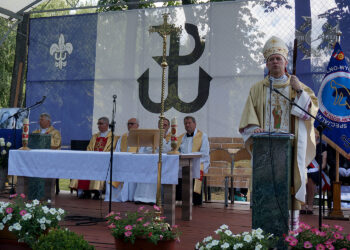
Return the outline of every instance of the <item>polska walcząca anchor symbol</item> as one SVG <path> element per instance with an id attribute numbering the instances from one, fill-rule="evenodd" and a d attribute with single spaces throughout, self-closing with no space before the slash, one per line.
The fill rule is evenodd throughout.
<path id="1" fill-rule="evenodd" d="M 166 60 L 169 66 L 168 73 L 168 94 L 164 105 L 164 111 L 166 111 L 173 107 L 180 112 L 185 113 L 192 113 L 197 111 L 203 107 L 209 96 L 210 82 L 213 78 L 200 67 L 199 66 L 198 96 L 191 102 L 187 103 L 181 100 L 178 95 L 178 67 L 182 65 L 190 65 L 199 59 L 203 53 L 205 48 L 205 43 L 200 41 L 200 39 L 197 26 L 186 22 L 185 27 L 186 32 L 194 38 L 195 42 L 195 46 L 193 50 L 190 54 L 182 56 L 179 55 L 179 36 L 172 34 L 170 36 L 169 56 L 167 56 Z M 147 69 L 137 80 L 139 84 L 139 99 L 144 108 L 153 113 L 160 113 L 161 103 L 156 103 L 151 100 L 149 96 L 149 69 Z M 154 56 L 153 58 L 160 66 L 162 61 L 162 56 Z M 152 27 L 158 27 L 157 25 Z"/>

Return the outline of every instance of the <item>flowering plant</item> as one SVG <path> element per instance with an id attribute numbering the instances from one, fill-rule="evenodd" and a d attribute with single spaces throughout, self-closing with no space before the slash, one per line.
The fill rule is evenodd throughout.
<path id="1" fill-rule="evenodd" d="M 210 249 L 214 250 L 225 249 L 253 249 L 257 250 L 262 249 L 268 249 L 275 246 L 278 239 L 271 234 L 264 233 L 262 229 L 258 228 L 259 229 L 254 229 L 250 232 L 244 232 L 240 234 L 235 235 L 230 231 L 228 226 L 224 224 L 218 229 L 214 232 L 219 236 L 215 239 L 211 236 L 204 238 L 202 242 L 198 242 L 195 247 L 195 249 L 202 250 Z"/>
<path id="2" fill-rule="evenodd" d="M 11 142 L 5 142 L 4 138 L 0 138 L 0 190 L 2 190 L 4 188 L 6 180 L 7 180 L 8 164 L 8 152 L 11 146 L 12 146 Z"/>
<path id="3" fill-rule="evenodd" d="M 19 242 L 24 242 L 31 246 L 35 243 L 40 235 L 44 232 L 50 228 L 54 228 L 58 227 L 59 220 L 60 222 L 65 214 L 64 210 L 60 208 L 59 209 L 51 208 L 47 207 L 45 203 L 41 203 L 37 200 L 33 200 L 32 202 L 25 202 L 25 195 L 23 194 L 19 195 L 15 194 L 9 197 L 14 198 L 14 202 L 0 202 L 0 230 L 7 230 L 15 234 Z M 50 203 L 49 199 L 47 203 Z"/>
<path id="4" fill-rule="evenodd" d="M 350 234 L 346 235 L 342 233 L 343 227 L 336 225 L 332 227 L 326 224 L 323 224 L 321 230 L 320 230 L 305 223 L 300 222 L 299 227 L 296 231 L 291 231 L 288 236 L 285 236 L 285 240 L 289 245 L 293 249 L 315 249 L 319 250 L 326 249 L 341 249 L 343 250 L 350 249 Z"/>
<path id="5" fill-rule="evenodd" d="M 159 241 L 164 240 L 175 240 L 179 241 L 179 237 L 180 233 L 178 229 L 177 225 L 171 226 L 164 221 L 165 217 L 159 217 L 156 213 L 160 211 L 160 208 L 154 204 L 153 210 L 146 209 L 142 206 L 135 212 L 127 212 L 122 216 L 118 211 L 117 213 L 113 212 L 109 213 L 106 217 L 107 218 L 108 228 L 110 228 L 113 236 L 118 239 L 123 239 L 124 241 L 134 243 L 137 238 L 147 239 L 149 241 L 155 244 Z"/>
<path id="6" fill-rule="evenodd" d="M 0 138 L 0 149 L 1 159 L 5 159 L 4 158 L 8 159 L 8 153 L 9 149 L 12 145 L 11 142 L 7 142 L 7 144 L 4 139 L 5 138 Z"/>

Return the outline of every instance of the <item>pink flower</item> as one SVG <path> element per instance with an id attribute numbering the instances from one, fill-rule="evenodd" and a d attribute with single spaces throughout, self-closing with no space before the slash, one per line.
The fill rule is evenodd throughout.
<path id="1" fill-rule="evenodd" d="M 115 214 L 114 213 L 114 212 L 113 211 L 111 212 L 104 217 L 106 218 L 110 216 Z"/>
<path id="2" fill-rule="evenodd" d="M 334 238 L 337 239 L 344 239 L 344 236 L 341 234 L 337 232 L 334 232 L 333 235 Z"/>
<path id="3" fill-rule="evenodd" d="M 11 193 L 10 198 L 14 198 L 17 197 L 17 194 L 12 194 Z"/>
<path id="4" fill-rule="evenodd" d="M 112 224 L 109 225 L 108 228 L 113 229 L 111 228 L 116 228 L 116 225 L 112 223 Z"/>
<path id="5" fill-rule="evenodd" d="M 176 242 L 180 243 L 178 242 L 180 242 L 180 238 L 178 238 L 180 237 L 176 238 Z"/>
<path id="6" fill-rule="evenodd" d="M 141 217 L 136 220 L 139 222 L 143 220 L 143 217 Z"/>
<path id="7" fill-rule="evenodd" d="M 329 239 L 325 242 L 324 243 L 325 245 L 329 245 L 336 241 L 335 239 L 331 238 Z"/>
<path id="8" fill-rule="evenodd" d="M 172 228 L 174 228 L 174 229 L 178 228 L 178 225 L 173 225 Z"/>
<path id="9" fill-rule="evenodd" d="M 300 228 L 305 229 L 307 230 L 311 228 L 311 226 L 303 222 L 300 222 L 299 225 Z"/>
<path id="10" fill-rule="evenodd" d="M 11 214 L 13 212 L 13 208 L 12 207 L 8 207 L 7 206 L 6 211 L 7 214 Z"/>
<path id="11" fill-rule="evenodd" d="M 163 239 L 163 235 L 161 235 L 159 237 L 161 241 Z"/>
<path id="12" fill-rule="evenodd" d="M 322 237 L 326 237 L 327 236 L 326 232 L 319 232 L 319 234 L 318 235 Z"/>
<path id="13" fill-rule="evenodd" d="M 27 213 L 26 210 L 21 210 L 20 213 L 21 216 L 23 216 Z"/>
<path id="14" fill-rule="evenodd" d="M 146 227 L 151 223 L 149 222 L 145 222 L 147 223 L 143 224 L 144 227 Z"/>
<path id="15" fill-rule="evenodd" d="M 20 194 L 21 198 L 25 199 L 24 198 L 26 197 L 25 194 L 21 193 L 23 194 Z"/>
<path id="16" fill-rule="evenodd" d="M 119 216 L 115 216 L 114 219 L 116 220 L 120 220 L 122 218 Z"/>
<path id="17" fill-rule="evenodd" d="M 156 205 L 153 206 L 153 207 L 156 211 L 160 211 L 160 208 Z"/>
<path id="18" fill-rule="evenodd" d="M 333 250 L 336 248 L 331 244 L 326 244 L 326 246 L 329 250 Z"/>
<path id="19" fill-rule="evenodd" d="M 286 237 L 285 240 L 286 242 L 290 242 L 296 239 L 295 237 L 294 239 L 294 237 L 290 235 Z"/>
<path id="20" fill-rule="evenodd" d="M 350 235 L 349 233 L 346 237 L 347 240 L 350 241 Z"/>
<path id="21" fill-rule="evenodd" d="M 319 234 L 319 230 L 317 228 L 313 228 L 312 230 L 311 228 L 311 232 L 317 235 Z"/>
<path id="22" fill-rule="evenodd" d="M 321 244 L 317 244 L 316 249 L 317 250 L 325 250 L 325 246 Z"/>
<path id="23" fill-rule="evenodd" d="M 129 237 L 133 234 L 132 233 L 131 231 L 127 231 L 123 234 L 127 237 Z"/>
<path id="24" fill-rule="evenodd" d="M 295 238 L 288 244 L 291 246 L 296 246 L 298 244 L 298 240 Z"/>
<path id="25" fill-rule="evenodd" d="M 342 248 L 339 250 L 348 250 L 346 248 Z"/>
<path id="26" fill-rule="evenodd" d="M 143 211 L 144 210 L 144 206 L 140 206 L 142 207 L 139 207 L 138 211 Z"/>
<path id="27" fill-rule="evenodd" d="M 149 232 L 148 237 L 151 237 L 152 236 L 152 232 Z"/>
<path id="28" fill-rule="evenodd" d="M 308 249 L 313 247 L 311 243 L 312 242 L 307 241 L 305 242 L 304 243 L 304 248 Z"/>
<path id="29" fill-rule="evenodd" d="M 127 225 L 127 227 L 126 225 L 124 229 L 128 231 L 132 230 L 133 227 L 131 225 Z"/>
<path id="30" fill-rule="evenodd" d="M 339 231 L 343 231 L 344 229 L 344 227 L 337 225 L 336 225 L 333 227 Z"/>
<path id="31" fill-rule="evenodd" d="M 167 217 L 162 216 L 161 215 L 160 220 L 163 220 Z"/>
<path id="32" fill-rule="evenodd" d="M 322 224 L 322 227 L 324 228 L 328 228 L 331 227 L 327 224 Z"/>

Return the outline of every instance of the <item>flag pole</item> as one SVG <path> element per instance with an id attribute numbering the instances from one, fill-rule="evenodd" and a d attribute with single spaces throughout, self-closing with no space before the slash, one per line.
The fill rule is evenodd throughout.
<path id="1" fill-rule="evenodd" d="M 296 161 L 296 156 L 295 152 L 297 151 L 294 151 L 293 161 L 291 169 L 291 210 L 290 208 L 291 214 L 290 220 L 291 226 L 291 230 L 294 230 L 294 217 L 295 195 L 295 189 L 294 184 L 295 186 L 294 179 L 294 165 Z M 293 63 L 292 74 L 295 75 L 296 75 L 296 70 L 297 52 L 298 42 L 297 38 L 294 39 L 293 56 Z M 295 125 L 294 127 L 295 120 L 293 116 L 291 116 L 292 118 L 292 120 L 291 124 L 293 124 L 292 132 L 295 134 Z"/>

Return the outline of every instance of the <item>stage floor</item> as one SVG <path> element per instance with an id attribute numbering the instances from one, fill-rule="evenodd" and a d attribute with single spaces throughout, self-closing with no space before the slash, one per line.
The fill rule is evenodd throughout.
<path id="1" fill-rule="evenodd" d="M 203 240 L 203 238 L 210 235 L 214 235 L 214 231 L 223 224 L 228 225 L 231 231 L 235 234 L 251 230 L 251 211 L 249 207 L 249 203 L 243 202 L 236 202 L 234 205 L 230 204 L 226 209 L 222 201 L 220 202 L 204 203 L 199 207 L 193 207 L 193 221 L 181 221 L 181 208 L 176 206 L 176 223 L 182 232 L 181 240 L 177 245 L 177 249 L 193 249 L 196 243 Z M 108 203 L 101 200 L 94 200 L 78 199 L 75 194 L 65 191 L 56 196 L 56 207 L 65 209 L 68 214 L 68 220 L 63 221 L 62 226 L 83 235 L 87 241 L 96 246 L 96 249 L 115 249 L 114 244 L 114 240 L 106 226 L 106 222 L 97 222 L 103 219 L 108 212 Z M 112 203 L 112 211 L 119 212 L 130 210 L 136 210 L 140 205 L 136 205 L 132 202 L 124 203 Z M 314 215 L 301 215 L 301 220 L 309 224 L 316 226 L 318 225 L 318 209 L 314 209 Z M 327 220 L 323 219 L 323 223 L 331 225 L 340 225 L 344 227 L 345 233 L 350 233 L 350 225 L 349 221 L 333 220 Z M 350 217 L 350 209 L 344 209 L 343 212 L 346 217 Z M 7 201 L 8 195 L 1 194 L 0 201 Z"/>

